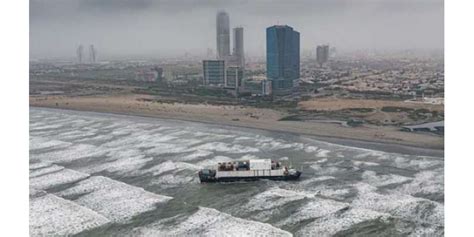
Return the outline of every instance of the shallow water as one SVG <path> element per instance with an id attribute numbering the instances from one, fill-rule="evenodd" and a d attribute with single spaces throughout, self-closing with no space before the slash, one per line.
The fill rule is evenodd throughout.
<path id="1" fill-rule="evenodd" d="M 95 113 L 31 108 L 30 113 L 30 235 L 67 234 L 113 236 L 219 236 L 223 235 L 294 236 L 444 236 L 444 162 L 442 158 L 391 153 L 328 143 L 301 136 L 247 129 L 178 121 Z M 200 184 L 197 175 L 198 170 L 221 161 L 268 158 L 284 161 L 304 171 L 300 181 L 292 182 L 266 181 L 217 184 Z"/>

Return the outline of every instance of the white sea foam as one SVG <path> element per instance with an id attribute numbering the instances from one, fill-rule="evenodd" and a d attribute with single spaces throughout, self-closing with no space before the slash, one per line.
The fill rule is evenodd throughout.
<path id="1" fill-rule="evenodd" d="M 378 166 L 381 164 L 373 162 L 361 161 L 354 160 L 354 161 L 351 162 L 354 164 L 354 165 L 359 167 L 364 166 Z"/>
<path id="2" fill-rule="evenodd" d="M 373 211 L 366 209 L 351 209 L 339 215 L 328 215 L 318 219 L 312 222 L 301 229 L 297 233 L 298 236 L 332 236 L 341 231 L 348 229 L 355 224 L 367 221 L 378 219 L 385 222 L 389 215 Z"/>
<path id="3" fill-rule="evenodd" d="M 165 174 L 167 175 L 162 175 L 153 180 L 152 183 L 161 185 L 174 186 L 184 184 L 189 184 L 198 183 L 200 182 L 197 176 L 187 176 L 171 174 Z"/>
<path id="4" fill-rule="evenodd" d="M 185 129 L 177 129 L 179 130 L 174 129 L 172 130 L 168 133 L 167 132 L 167 136 L 178 137 L 188 137 L 191 133 Z M 157 133 L 161 135 L 162 135 L 161 131 L 160 133 Z"/>
<path id="5" fill-rule="evenodd" d="M 353 207 L 363 208 L 385 213 L 411 221 L 434 225 L 442 226 L 443 224 L 444 216 L 443 205 L 426 199 L 412 197 L 408 195 L 390 194 L 381 194 L 374 192 L 365 192 L 352 202 Z"/>
<path id="6" fill-rule="evenodd" d="M 319 177 L 302 180 L 297 183 L 298 187 L 307 188 L 307 186 L 311 185 L 312 186 L 316 183 L 325 181 L 329 180 L 333 180 L 336 178 L 332 176 L 321 176 Z"/>
<path id="7" fill-rule="evenodd" d="M 376 172 L 367 170 L 363 172 L 362 177 L 364 181 L 374 186 L 378 187 L 393 184 L 397 184 L 406 182 L 411 180 L 413 179 L 408 177 L 397 175 L 392 174 L 382 175 L 377 175 Z"/>
<path id="8" fill-rule="evenodd" d="M 441 161 L 432 159 L 428 158 L 429 159 L 417 160 L 411 160 L 409 165 L 417 167 L 420 169 L 428 169 L 433 167 L 436 166 L 442 165 L 444 163 Z"/>
<path id="9" fill-rule="evenodd" d="M 101 127 L 98 128 L 106 130 L 112 129 L 113 131 L 118 130 L 121 128 L 126 127 L 130 124 L 128 123 L 126 123 L 122 121 L 121 123 L 113 122 L 107 125 L 101 124 L 97 124 Z"/>
<path id="10" fill-rule="evenodd" d="M 259 159 L 261 158 L 255 155 L 247 154 L 238 159 L 241 160 L 252 160 Z"/>
<path id="11" fill-rule="evenodd" d="M 64 125 L 60 124 L 47 124 L 43 125 L 39 125 L 35 126 L 36 125 L 30 126 L 30 131 L 34 132 L 40 130 L 49 130 L 61 128 Z"/>
<path id="12" fill-rule="evenodd" d="M 269 224 L 238 218 L 211 208 L 199 207 L 199 210 L 184 220 L 175 225 L 170 226 L 164 225 L 159 222 L 145 227 L 141 227 L 134 229 L 131 235 L 138 236 L 292 236 L 292 234 L 286 231 L 277 228 Z"/>
<path id="13" fill-rule="evenodd" d="M 129 128 L 123 129 L 125 128 L 117 128 L 119 129 L 114 129 L 110 134 L 114 136 L 118 136 L 131 135 L 133 131 L 136 131 L 133 129 Z"/>
<path id="14" fill-rule="evenodd" d="M 197 165 L 189 164 L 191 163 L 181 162 L 166 161 L 162 163 L 161 163 L 150 168 L 142 171 L 144 173 L 153 173 L 154 176 L 157 176 L 167 172 L 176 172 L 184 170 L 193 170 L 191 171 L 199 170 L 201 167 Z"/>
<path id="15" fill-rule="evenodd" d="M 40 176 L 45 174 L 55 172 L 64 169 L 64 167 L 56 165 L 51 165 L 53 166 L 49 166 L 36 169 L 30 170 L 29 176 L 30 178 Z"/>
<path id="16" fill-rule="evenodd" d="M 29 226 L 30 236 L 64 236 L 73 235 L 81 232 L 90 229 L 109 223 L 109 220 L 103 216 L 91 210 L 76 204 L 70 201 L 63 199 L 51 194 L 47 194 L 36 198 L 30 199 L 29 206 Z"/>
<path id="17" fill-rule="evenodd" d="M 346 188 L 333 188 L 326 186 L 318 186 L 316 189 L 312 189 L 315 191 L 315 195 L 338 200 L 344 200 L 347 195 L 350 194 L 351 190 L 352 189 Z"/>
<path id="18" fill-rule="evenodd" d="M 245 141 L 252 140 L 253 142 L 254 138 L 245 136 L 239 136 L 237 137 L 233 140 L 238 141 Z"/>
<path id="19" fill-rule="evenodd" d="M 71 145 L 71 143 L 57 140 L 50 139 L 39 137 L 30 137 L 29 148 L 30 152 L 31 151 L 48 148 L 64 148 Z"/>
<path id="20" fill-rule="evenodd" d="M 218 140 L 230 138 L 234 138 L 237 136 L 228 134 L 230 135 L 216 133 L 212 133 L 217 131 L 213 130 L 210 130 L 213 132 L 209 132 L 193 131 L 192 133 L 194 137 L 198 137 L 201 141 L 205 141 Z"/>
<path id="21" fill-rule="evenodd" d="M 438 170 L 427 171 L 423 171 L 416 174 L 412 182 L 405 184 L 397 189 L 399 192 L 412 195 L 421 195 L 440 194 L 444 194 L 444 174 L 443 169 L 436 169 Z"/>
<path id="22" fill-rule="evenodd" d="M 31 159 L 37 159 L 42 161 L 53 162 L 68 162 L 89 157 L 104 155 L 106 154 L 106 151 L 97 148 L 96 146 L 88 144 L 76 144 L 65 149 L 49 152 L 38 154 L 34 154 L 30 155 Z"/>
<path id="23" fill-rule="evenodd" d="M 131 130 L 133 131 L 131 135 L 119 138 L 116 139 L 103 144 L 103 146 L 110 147 L 128 147 L 133 145 L 135 148 L 139 148 L 156 147 L 160 145 L 165 146 L 170 142 L 177 138 L 175 137 L 162 134 L 156 134 L 152 135 L 147 133 L 147 131 L 143 131 Z"/>
<path id="24" fill-rule="evenodd" d="M 311 193 L 313 195 L 321 197 L 333 199 L 338 200 L 344 200 L 352 192 L 353 188 L 344 186 L 339 186 L 327 185 L 324 181 L 332 180 L 336 180 L 336 178 L 332 176 L 323 176 L 319 177 L 313 178 L 307 180 L 299 181 L 297 188 L 303 190 L 307 193 Z"/>
<path id="25" fill-rule="evenodd" d="M 260 140 L 255 144 L 259 147 L 265 150 L 269 150 L 272 151 L 276 150 L 293 148 L 294 146 L 294 144 L 290 143 L 286 143 L 282 141 L 280 141 L 274 140 L 270 138 L 266 140 Z"/>
<path id="26" fill-rule="evenodd" d="M 363 158 L 374 158 L 381 159 L 383 160 L 389 158 L 387 157 L 388 153 L 384 153 L 386 152 L 372 150 L 360 148 L 346 147 L 354 150 L 360 150 L 364 152 L 354 156 L 352 157 L 356 159 Z"/>
<path id="27" fill-rule="evenodd" d="M 89 208 L 115 222 L 123 222 L 128 220 L 134 216 L 147 211 L 153 210 L 156 204 L 168 201 L 173 198 L 170 197 L 156 194 L 146 191 L 142 188 L 133 186 L 101 176 L 94 176 L 80 182 L 74 186 L 58 193 L 59 196 L 64 197 L 80 195 L 77 199 L 73 200 L 78 204 Z"/>
<path id="28" fill-rule="evenodd" d="M 55 137 L 56 139 L 63 140 L 78 140 L 87 137 L 95 136 L 97 132 L 98 131 L 93 131 L 87 130 L 89 131 L 77 130 L 72 130 L 74 131 L 63 132 L 56 136 Z"/>
<path id="29" fill-rule="evenodd" d="M 328 161 L 328 159 L 326 158 L 322 158 L 324 159 L 318 160 L 317 159 L 316 163 L 324 163 Z"/>
<path id="30" fill-rule="evenodd" d="M 322 167 L 320 164 L 314 164 L 310 165 L 310 168 L 314 169 L 318 175 L 331 175 L 339 173 L 344 170 L 342 169 L 337 167 L 331 166 Z"/>
<path id="31" fill-rule="evenodd" d="M 178 158 L 179 160 L 184 161 L 189 161 L 194 160 L 198 158 L 209 156 L 215 153 L 212 153 L 214 152 L 203 150 L 196 150 L 198 151 L 193 151 L 192 153 Z"/>
<path id="32" fill-rule="evenodd" d="M 407 236 L 412 237 L 421 237 L 419 236 L 426 237 L 444 237 L 444 227 L 434 226 L 419 225 Z"/>
<path id="33" fill-rule="evenodd" d="M 196 165 L 202 168 L 211 167 L 215 166 L 219 163 L 228 162 L 233 161 L 233 159 L 229 157 L 225 156 L 215 156 L 214 158 L 210 159 L 206 159 L 197 163 Z"/>
<path id="34" fill-rule="evenodd" d="M 300 151 L 304 151 L 304 150 L 306 146 L 305 144 L 301 143 L 292 143 L 290 144 L 293 149 Z"/>
<path id="35" fill-rule="evenodd" d="M 443 164 L 443 162 L 432 158 L 417 158 L 419 159 L 413 158 L 406 158 L 398 157 L 394 160 L 393 164 L 395 167 L 405 169 L 411 169 L 422 170 L 434 167 Z"/>
<path id="36" fill-rule="evenodd" d="M 138 149 L 126 147 L 116 147 L 112 148 L 104 147 L 101 146 L 100 148 L 105 152 L 107 152 L 107 156 L 113 159 L 120 159 L 133 157 L 142 158 L 144 157 L 143 152 Z"/>
<path id="37" fill-rule="evenodd" d="M 152 148 L 146 151 L 146 154 L 149 155 L 157 156 L 163 154 L 177 154 L 191 151 L 187 146 L 186 144 L 163 143 L 154 143 Z"/>
<path id="38" fill-rule="evenodd" d="M 408 166 L 407 167 L 408 161 L 408 159 L 403 157 L 397 156 L 397 158 L 396 156 L 394 160 L 393 158 L 393 163 L 399 168 L 407 168 Z"/>
<path id="39" fill-rule="evenodd" d="M 139 169 L 145 165 L 148 162 L 154 160 L 151 158 L 145 158 L 145 156 L 130 156 L 132 157 L 122 158 L 99 164 L 85 167 L 80 169 L 80 171 L 91 173 L 91 174 L 103 171 L 112 172 L 112 173 L 117 172 L 123 175 L 130 174 L 135 174 L 139 173 Z"/>
<path id="40" fill-rule="evenodd" d="M 195 147 L 195 149 L 203 150 L 220 152 L 233 153 L 248 153 L 257 152 L 260 150 L 259 149 L 251 147 L 241 145 L 237 144 L 230 144 L 219 142 L 211 142 Z"/>
<path id="41" fill-rule="evenodd" d="M 264 192 L 258 194 L 251 199 L 246 205 L 246 210 L 256 211 L 272 209 L 283 205 L 287 203 L 299 200 L 306 198 L 311 198 L 315 196 L 309 193 L 287 190 L 276 187 L 268 190 Z"/>
<path id="42" fill-rule="evenodd" d="M 92 137 L 88 137 L 77 140 L 75 141 L 78 142 L 91 143 L 102 142 L 106 142 L 111 140 L 114 139 L 114 136 L 108 134 L 105 134 L 101 135 L 97 135 Z"/>
<path id="43" fill-rule="evenodd" d="M 42 190 L 48 189 L 54 187 L 58 185 L 66 184 L 78 181 L 85 178 L 89 177 L 89 174 L 84 173 L 68 169 L 61 169 L 60 171 L 44 174 L 40 176 L 32 177 L 29 178 L 31 188 Z"/>
<path id="44" fill-rule="evenodd" d="M 323 157 L 328 157 L 328 154 L 331 152 L 328 150 L 320 149 L 316 152 L 315 156 L 320 158 Z"/>
<path id="45" fill-rule="evenodd" d="M 304 151 L 308 153 L 312 153 L 317 151 L 319 148 L 315 146 L 307 145 L 309 146 L 305 146 Z"/>
<path id="46" fill-rule="evenodd" d="M 315 198 L 310 201 L 296 210 L 295 209 L 294 213 L 287 218 L 277 224 L 277 226 L 281 226 L 290 225 L 296 224 L 302 221 L 322 217 L 348 207 L 349 205 L 348 203 L 340 202 L 335 201 L 326 199 L 319 198 Z"/>
<path id="47" fill-rule="evenodd" d="M 38 169 L 46 167 L 51 166 L 51 163 L 45 162 L 36 162 L 34 163 L 30 163 L 29 168 L 31 170 Z"/>
<path id="48" fill-rule="evenodd" d="M 361 182 L 359 182 L 352 185 L 357 191 L 360 194 L 358 195 L 363 195 L 367 193 L 371 193 L 376 191 L 377 189 L 378 188 L 374 186 L 367 183 Z"/>
<path id="49" fill-rule="evenodd" d="M 39 190 L 29 187 L 29 196 L 30 198 L 35 197 L 37 197 L 42 196 L 48 194 L 44 191 L 42 190 Z"/>

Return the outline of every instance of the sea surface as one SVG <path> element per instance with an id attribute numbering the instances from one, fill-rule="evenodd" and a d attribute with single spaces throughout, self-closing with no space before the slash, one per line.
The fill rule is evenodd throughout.
<path id="1" fill-rule="evenodd" d="M 99 236 L 444 236 L 444 158 L 391 153 L 328 143 L 305 136 L 171 120 L 51 109 L 30 108 L 30 235 L 35 236 L 64 235 Z M 303 171 L 301 179 L 294 182 L 266 181 L 213 184 L 201 184 L 197 176 L 199 169 L 225 161 L 265 158 L 279 160 Z"/>

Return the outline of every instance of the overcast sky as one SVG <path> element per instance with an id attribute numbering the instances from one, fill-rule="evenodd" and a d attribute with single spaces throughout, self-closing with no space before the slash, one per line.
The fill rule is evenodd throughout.
<path id="1" fill-rule="evenodd" d="M 178 56 L 188 52 L 194 54 L 205 54 L 208 48 L 216 50 L 215 19 L 218 9 L 229 12 L 231 28 L 238 26 L 244 26 L 244 47 L 247 54 L 263 56 L 265 51 L 265 27 L 277 24 L 288 24 L 301 33 L 301 50 L 314 49 L 317 44 L 327 43 L 342 50 L 386 49 L 390 50 L 407 49 L 443 49 L 444 41 L 444 4 L 442 0 L 30 0 L 30 57 L 36 58 L 75 57 L 76 46 L 94 44 L 102 57 L 136 55 Z"/>

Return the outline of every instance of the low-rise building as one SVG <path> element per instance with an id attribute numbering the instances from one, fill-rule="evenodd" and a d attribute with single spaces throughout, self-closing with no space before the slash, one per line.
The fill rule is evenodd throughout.
<path id="1" fill-rule="evenodd" d="M 244 73 L 242 67 L 228 67 L 226 70 L 226 74 L 225 87 L 228 88 L 234 88 L 236 89 L 242 86 L 243 75 Z"/>
<path id="2" fill-rule="evenodd" d="M 224 60 L 203 60 L 203 83 L 204 85 L 217 86 L 224 86 L 226 77 L 225 62 Z"/>
<path id="3" fill-rule="evenodd" d="M 262 89 L 262 94 L 263 96 L 267 96 L 272 94 L 272 81 L 270 80 L 263 80 L 261 81 Z"/>

